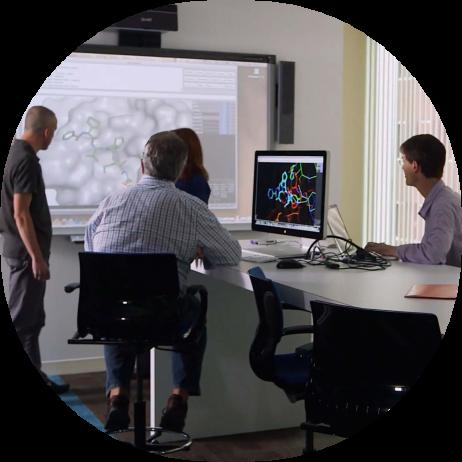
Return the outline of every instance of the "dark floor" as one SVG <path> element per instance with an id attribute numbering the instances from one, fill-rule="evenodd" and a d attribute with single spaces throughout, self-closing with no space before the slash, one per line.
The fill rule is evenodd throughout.
<path id="1" fill-rule="evenodd" d="M 298 428 L 228 436 L 198 439 L 194 439 L 190 450 L 175 453 L 167 457 L 186 460 L 203 460 L 211 462 L 219 462 L 267 460 L 285 459 L 301 455 L 304 443 L 304 432 Z M 93 373 L 66 375 L 61 377 L 70 384 L 71 389 L 103 424 L 105 420 L 106 406 L 104 395 L 104 387 L 105 373 Z M 320 449 L 335 444 L 342 439 L 323 435 L 315 435 L 315 448 Z M 149 397 L 148 385 L 146 381 L 146 391 L 145 396 Z"/>

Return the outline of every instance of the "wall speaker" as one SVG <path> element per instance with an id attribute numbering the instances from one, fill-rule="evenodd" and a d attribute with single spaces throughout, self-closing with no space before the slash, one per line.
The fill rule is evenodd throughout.
<path id="1" fill-rule="evenodd" d="M 281 144 L 294 144 L 294 113 L 295 91 L 295 62 L 287 61 L 279 61 L 277 69 L 277 98 L 276 102 L 277 106 L 276 115 L 276 141 Z"/>

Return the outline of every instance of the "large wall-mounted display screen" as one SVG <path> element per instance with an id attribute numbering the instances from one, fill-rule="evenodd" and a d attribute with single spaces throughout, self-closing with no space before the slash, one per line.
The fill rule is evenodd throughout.
<path id="1" fill-rule="evenodd" d="M 146 141 L 156 132 L 188 126 L 197 132 L 202 143 L 205 164 L 210 176 L 211 195 L 209 206 L 223 222 L 239 223 L 250 222 L 253 160 L 255 151 L 269 148 L 273 133 L 274 56 L 157 49 L 159 50 L 87 45 L 79 48 L 62 62 L 45 81 L 29 105 L 46 105 L 58 115 L 58 128 L 54 139 L 48 150 L 39 152 L 54 228 L 84 226 L 90 215 L 106 195 L 134 184 L 140 177 L 140 158 Z M 18 129 L 18 137 L 22 132 L 22 121 Z"/>

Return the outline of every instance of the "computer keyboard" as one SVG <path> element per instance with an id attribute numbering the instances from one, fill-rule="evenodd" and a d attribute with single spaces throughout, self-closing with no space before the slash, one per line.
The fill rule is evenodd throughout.
<path id="1" fill-rule="evenodd" d="M 257 263 L 263 263 L 267 262 L 276 261 L 277 259 L 276 257 L 269 255 L 255 252 L 244 249 L 242 249 L 242 253 L 241 260 L 246 261 Z"/>

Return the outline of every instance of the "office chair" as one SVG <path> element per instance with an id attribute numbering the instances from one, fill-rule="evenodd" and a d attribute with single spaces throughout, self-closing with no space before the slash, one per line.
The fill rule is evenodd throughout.
<path id="1" fill-rule="evenodd" d="M 305 401 L 307 421 L 303 426 L 307 430 L 308 440 L 307 450 L 313 451 L 313 432 L 332 434 L 342 437 L 350 437 L 383 415 L 404 396 L 409 389 L 414 385 L 440 345 L 441 335 L 437 318 L 434 314 L 409 312 L 387 311 L 358 308 L 317 301 L 311 301 L 314 326 L 313 347 L 310 372 Z"/>
<path id="2" fill-rule="evenodd" d="M 187 296 L 200 295 L 200 309 L 195 318 L 186 325 L 181 313 L 186 309 L 187 297 L 180 296 L 176 257 L 172 254 L 117 254 L 86 252 L 80 252 L 79 256 L 80 266 L 80 282 L 67 285 L 64 290 L 69 293 L 79 287 L 79 294 L 77 324 L 78 330 L 69 343 L 76 344 L 128 345 L 136 347 L 138 366 L 144 351 L 153 347 L 175 351 L 186 349 L 199 340 L 204 328 L 207 308 L 207 290 L 202 286 L 192 286 L 187 289 Z M 137 366 L 137 398 L 134 404 L 134 426 L 127 429 L 106 433 L 111 434 L 134 432 L 134 446 L 151 453 L 164 454 L 178 451 L 190 447 L 192 440 L 188 434 L 181 432 L 172 432 L 156 427 L 146 427 L 146 403 L 143 397 L 143 374 L 141 368 Z"/>
<path id="3" fill-rule="evenodd" d="M 292 403 L 305 398 L 305 388 L 309 378 L 309 372 L 311 352 L 311 344 L 302 345 L 292 353 L 286 354 L 276 354 L 277 347 L 283 337 L 296 334 L 308 334 L 313 332 L 313 327 L 308 325 L 284 327 L 283 311 L 288 310 L 295 310 L 310 314 L 306 309 L 297 307 L 281 301 L 277 289 L 272 281 L 266 278 L 260 267 L 254 267 L 248 271 L 255 296 L 259 319 L 259 323 L 257 327 L 255 337 L 251 345 L 249 356 L 250 364 L 254 373 L 262 380 L 272 382 L 283 390 Z"/>

